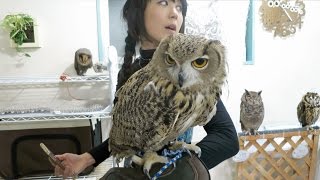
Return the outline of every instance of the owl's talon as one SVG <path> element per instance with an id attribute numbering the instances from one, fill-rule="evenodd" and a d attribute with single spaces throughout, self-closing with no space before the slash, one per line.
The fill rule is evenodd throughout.
<path id="1" fill-rule="evenodd" d="M 119 167 L 119 160 L 115 157 L 113 157 L 113 166 L 117 165 L 115 166 Z"/>
<path id="2" fill-rule="evenodd" d="M 201 155 L 201 149 L 200 148 L 198 149 L 194 149 L 194 153 L 197 154 L 197 155 L 200 159 Z M 191 156 L 192 156 L 192 153 L 187 149 L 186 148 L 187 153 Z"/>
<path id="3" fill-rule="evenodd" d="M 199 147 L 199 150 L 195 152 L 198 156 L 199 159 L 201 157 L 201 153 L 202 153 L 201 149 Z"/>
<path id="4" fill-rule="evenodd" d="M 195 152 L 198 156 L 199 158 L 201 155 L 201 148 L 196 145 L 192 144 L 188 144 L 184 142 L 178 141 L 176 141 L 175 144 L 171 145 L 173 146 L 168 147 L 173 150 L 177 150 L 181 149 L 186 152 L 191 156 L 192 156 L 192 152 L 191 154 L 190 150 L 194 151 L 194 154 Z"/>
<path id="5" fill-rule="evenodd" d="M 127 158 L 128 164 L 127 163 L 128 167 L 133 168 L 132 162 L 133 163 L 132 157 L 129 157 Z"/>
<path id="6" fill-rule="evenodd" d="M 164 164 L 169 162 L 169 159 L 166 157 L 158 155 L 156 152 L 145 152 L 145 154 L 143 156 L 143 170 L 144 174 L 145 174 L 150 178 L 149 170 L 151 169 L 153 164 L 158 163 L 164 163 Z"/>
<path id="7" fill-rule="evenodd" d="M 314 130 L 315 132 L 316 130 L 311 126 L 306 126 L 306 129 L 309 134 L 312 134 Z"/>
<path id="8" fill-rule="evenodd" d="M 188 153 L 191 158 L 192 154 L 189 149 L 184 148 L 184 150 Z"/>
<path id="9" fill-rule="evenodd" d="M 149 173 L 149 170 L 147 169 L 143 169 L 144 174 L 150 179 L 151 179 L 151 177 Z"/>
<path id="10" fill-rule="evenodd" d="M 176 162 L 173 162 L 173 168 L 176 168 Z"/>

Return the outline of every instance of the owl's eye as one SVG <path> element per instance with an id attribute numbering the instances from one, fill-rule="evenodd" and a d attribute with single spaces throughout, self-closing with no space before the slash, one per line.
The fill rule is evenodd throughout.
<path id="1" fill-rule="evenodd" d="M 193 63 L 191 63 L 194 68 L 200 69 L 204 69 L 206 67 L 208 63 L 208 59 L 204 58 L 199 58 L 193 61 L 191 62 Z"/>
<path id="2" fill-rule="evenodd" d="M 172 59 L 170 55 L 167 55 L 166 60 L 165 58 L 165 62 L 169 65 L 174 65 L 176 63 L 174 59 Z"/>

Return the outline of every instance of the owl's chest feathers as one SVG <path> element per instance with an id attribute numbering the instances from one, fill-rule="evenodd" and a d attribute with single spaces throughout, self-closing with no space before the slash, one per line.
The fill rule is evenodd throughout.
<path id="1" fill-rule="evenodd" d="M 307 121 L 315 122 L 319 117 L 320 112 L 320 108 L 316 107 L 306 107 L 305 110 L 305 116 Z"/>
<path id="2" fill-rule="evenodd" d="M 256 120 L 264 117 L 264 107 L 262 103 L 258 105 L 256 104 L 250 104 L 243 102 L 241 104 L 241 114 L 242 120 L 249 120 L 256 121 Z"/>
<path id="3" fill-rule="evenodd" d="M 215 93 L 213 89 L 209 87 L 207 88 L 203 88 L 197 92 L 187 88 L 185 89 L 180 89 L 167 80 L 159 79 L 154 81 L 150 81 L 144 88 L 145 93 L 153 92 L 147 97 L 152 98 L 157 98 L 154 96 L 162 97 L 165 103 L 164 105 L 173 108 L 175 112 L 180 114 L 178 119 L 185 119 L 179 117 L 185 117 L 187 118 L 195 116 L 190 113 L 202 113 L 203 110 L 214 103 L 215 96 L 213 96 Z M 193 120 L 188 120 L 191 121 Z"/>
<path id="4" fill-rule="evenodd" d="M 249 113 L 253 113 L 262 112 L 264 109 L 264 107 L 262 103 L 260 104 L 251 104 L 243 102 L 242 101 L 242 105 L 241 103 L 243 110 L 245 110 L 245 112 Z"/>
<path id="5" fill-rule="evenodd" d="M 187 103 L 181 102 L 183 103 L 177 103 L 179 107 L 178 110 L 179 112 L 180 110 L 180 118 L 179 118 L 176 126 L 176 130 L 180 133 L 184 132 L 186 130 L 190 127 L 194 126 L 194 123 L 199 116 L 201 114 L 202 114 L 205 107 L 208 102 L 207 103 L 202 93 L 198 93 L 190 96 L 189 97 L 187 101 Z"/>
<path id="6" fill-rule="evenodd" d="M 215 106 L 217 90 L 210 86 L 197 89 L 181 89 L 173 84 L 172 82 L 166 79 L 155 76 L 145 75 L 143 81 L 139 81 L 135 79 L 129 79 L 124 88 L 118 91 L 118 101 L 113 109 L 114 119 L 113 118 L 114 126 L 113 137 L 118 139 L 117 141 L 121 143 L 131 136 L 137 138 L 136 147 L 142 148 L 146 147 L 154 149 L 160 148 L 164 145 L 173 140 L 188 128 L 199 124 L 207 122 L 207 118 Z M 122 131 L 118 130 L 122 126 L 124 127 Z"/>

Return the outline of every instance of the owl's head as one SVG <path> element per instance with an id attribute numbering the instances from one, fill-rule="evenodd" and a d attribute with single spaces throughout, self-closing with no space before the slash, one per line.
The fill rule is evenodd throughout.
<path id="1" fill-rule="evenodd" d="M 198 36 L 181 34 L 175 34 L 168 37 L 161 41 L 157 49 L 154 54 L 152 61 L 152 69 L 161 75 L 169 79 L 177 85 L 177 87 L 186 88 L 197 86 L 204 86 L 212 84 L 223 84 L 226 76 L 226 67 L 224 47 L 219 41 L 211 40 Z"/>
<path id="2" fill-rule="evenodd" d="M 75 58 L 80 65 L 85 66 L 90 66 L 92 63 L 92 54 L 90 50 L 86 48 L 82 48 L 78 49 L 75 53 Z"/>
<path id="3" fill-rule="evenodd" d="M 312 107 L 320 107 L 320 97 L 318 93 L 312 92 L 308 92 L 303 96 L 303 100 L 307 103 L 305 104 L 308 105 Z"/>
<path id="4" fill-rule="evenodd" d="M 245 89 L 245 91 L 242 96 L 241 99 L 242 102 L 252 105 L 260 105 L 264 102 L 262 102 L 262 98 L 261 95 L 262 91 L 257 91 L 259 92 L 253 91 L 249 91 Z"/>

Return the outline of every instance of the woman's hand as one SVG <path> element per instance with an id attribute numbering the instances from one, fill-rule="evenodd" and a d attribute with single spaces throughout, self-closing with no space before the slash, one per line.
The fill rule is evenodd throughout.
<path id="1" fill-rule="evenodd" d="M 80 155 L 69 153 L 65 153 L 61 155 L 55 155 L 56 158 L 60 160 L 62 165 L 65 167 L 64 170 L 59 167 L 58 165 L 54 165 L 55 167 L 55 176 L 63 176 L 63 178 L 71 177 L 75 177 L 85 169 L 89 166 L 95 163 L 95 161 L 92 156 L 88 153 L 84 153 Z"/>

